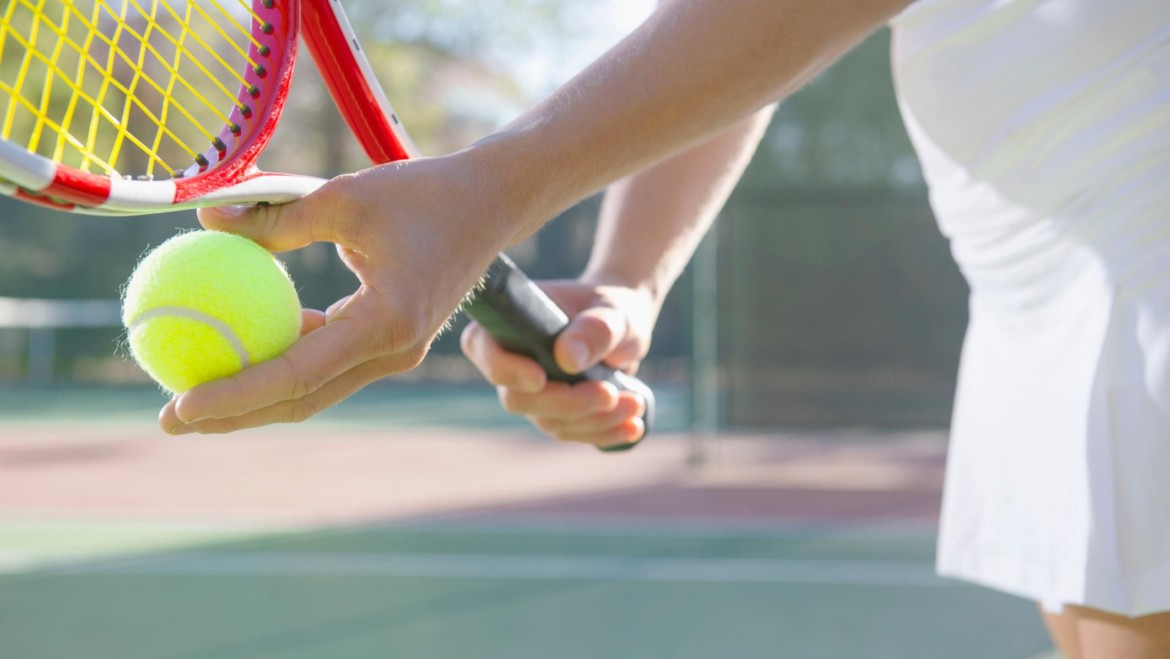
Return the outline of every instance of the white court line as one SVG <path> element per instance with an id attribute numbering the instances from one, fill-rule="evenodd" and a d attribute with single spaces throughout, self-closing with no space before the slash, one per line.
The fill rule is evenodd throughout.
<path id="1" fill-rule="evenodd" d="M 730 521 L 699 519 L 646 520 L 621 516 L 593 515 L 576 515 L 567 520 L 564 516 L 527 514 L 522 517 L 507 516 L 445 517 L 424 520 L 406 519 L 373 523 L 343 524 L 239 522 L 184 522 L 117 520 L 100 521 L 67 519 L 51 521 L 0 517 L 0 534 L 9 531 L 31 531 L 140 534 L 148 533 L 162 537 L 189 533 L 235 535 L 273 535 L 306 533 L 350 535 L 378 532 L 402 532 L 433 535 L 534 536 L 583 536 L 633 538 L 831 538 L 876 540 L 889 539 L 934 539 L 938 526 L 932 522 L 900 521 L 882 521 L 869 524 L 854 522 L 822 522 Z"/>
<path id="2" fill-rule="evenodd" d="M 295 576 L 495 579 L 744 584 L 796 584 L 874 586 L 953 587 L 961 584 L 935 576 L 932 565 L 919 562 L 770 560 L 754 559 L 687 559 L 642 557 L 453 555 L 263 552 L 187 552 L 171 554 L 39 565 L 33 569 L 40 574 L 79 575 L 108 574 L 162 576 L 245 576 L 266 577 Z M 28 574 L 29 566 L 16 561 L 0 561 L 0 572 L 15 571 Z"/>
<path id="3" fill-rule="evenodd" d="M 481 516 L 471 519 L 453 517 L 418 522 L 409 520 L 352 527 L 326 527 L 319 530 L 341 533 L 361 533 L 373 531 L 400 531 L 439 535 L 531 536 L 535 535 L 588 536 L 608 538 L 765 538 L 785 539 L 796 538 L 835 538 L 845 540 L 933 539 L 937 534 L 937 524 L 933 522 L 901 521 L 883 521 L 870 524 L 855 522 L 822 522 L 730 521 L 703 519 L 646 520 L 619 516 L 593 515 L 576 515 L 569 519 L 555 515 L 546 516 L 526 514 L 522 517 L 498 516 Z"/>

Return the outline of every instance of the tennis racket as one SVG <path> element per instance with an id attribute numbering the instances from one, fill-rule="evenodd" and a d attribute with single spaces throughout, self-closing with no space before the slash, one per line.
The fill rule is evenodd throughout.
<path id="1" fill-rule="evenodd" d="M 418 152 L 377 81 L 346 16 L 337 0 L 6 0 L 0 25 L 0 94 L 6 102 L 0 117 L 0 192 L 14 198 L 68 212 L 96 215 L 133 215 L 207 206 L 290 202 L 315 190 L 325 182 L 317 178 L 259 171 L 255 163 L 272 136 L 287 99 L 300 35 L 346 123 L 374 164 L 413 158 Z M 534 358 L 556 381 L 604 380 L 644 398 L 647 431 L 653 418 L 654 395 L 639 379 L 601 365 L 581 374 L 564 373 L 555 363 L 551 345 L 569 321 L 565 314 L 503 254 L 486 271 L 483 285 L 464 307 L 504 348 Z"/>

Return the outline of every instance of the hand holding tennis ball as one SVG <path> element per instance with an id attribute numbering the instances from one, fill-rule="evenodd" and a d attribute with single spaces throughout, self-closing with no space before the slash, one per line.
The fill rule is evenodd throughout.
<path id="1" fill-rule="evenodd" d="M 300 336 L 301 308 L 295 288 L 282 265 L 267 250 L 247 238 L 217 231 L 196 231 L 176 235 L 149 253 L 138 265 L 126 286 L 123 303 L 123 323 L 127 329 L 131 354 L 139 365 L 162 387 L 172 393 L 181 393 L 202 383 L 232 375 L 247 366 L 278 356 Z"/>

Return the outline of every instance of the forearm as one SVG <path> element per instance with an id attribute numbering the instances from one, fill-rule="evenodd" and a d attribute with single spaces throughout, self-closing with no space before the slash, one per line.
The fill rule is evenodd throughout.
<path id="1" fill-rule="evenodd" d="M 651 167 L 610 186 L 603 202 L 593 252 L 582 278 L 596 283 L 613 284 L 646 290 L 659 306 L 721 209 L 749 162 L 770 120 L 774 106 L 769 106 L 693 147 L 670 157 Z"/>
<path id="2" fill-rule="evenodd" d="M 611 183 L 694 144 L 799 88 L 904 6 L 910 0 L 675 0 L 665 3 L 634 33 L 531 111 L 462 154 L 494 180 L 490 184 L 508 197 L 508 217 L 484 218 L 507 243 L 522 240 L 560 210 Z"/>

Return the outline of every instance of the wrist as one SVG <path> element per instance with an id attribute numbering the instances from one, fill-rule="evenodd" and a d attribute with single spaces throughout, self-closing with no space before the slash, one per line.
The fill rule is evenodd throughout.
<path id="1" fill-rule="evenodd" d="M 551 168 L 541 164 L 545 153 L 525 130 L 508 128 L 493 134 L 450 156 L 458 162 L 459 171 L 464 172 L 464 180 L 475 181 L 474 197 L 479 200 L 476 209 L 481 225 L 485 223 L 492 235 L 499 238 L 501 251 L 523 241 L 535 233 L 554 216 L 576 200 L 557 194 L 548 178 Z"/>
<path id="2" fill-rule="evenodd" d="M 661 308 L 670 286 L 663 283 L 651 273 L 637 273 L 621 267 L 617 263 L 612 267 L 592 261 L 577 279 L 592 286 L 608 286 L 619 287 L 631 290 L 649 306 L 656 315 Z"/>

